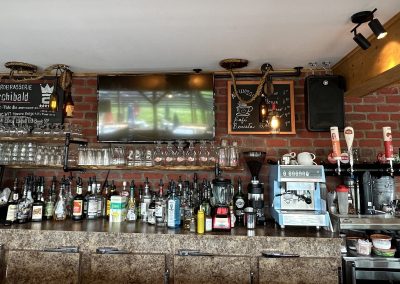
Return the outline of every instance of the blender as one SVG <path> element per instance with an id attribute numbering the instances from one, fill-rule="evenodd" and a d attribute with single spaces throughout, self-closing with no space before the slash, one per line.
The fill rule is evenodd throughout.
<path id="1" fill-rule="evenodd" d="M 257 224 L 264 224 L 265 220 L 264 207 L 264 185 L 259 180 L 258 176 L 266 156 L 266 152 L 256 151 L 249 151 L 243 153 L 244 158 L 251 173 L 252 177 L 251 182 L 249 183 L 247 188 L 248 192 L 248 198 L 249 206 L 255 209 L 257 216 Z"/>
<path id="2" fill-rule="evenodd" d="M 232 201 L 233 195 L 233 188 L 230 179 L 225 179 L 221 176 L 221 172 L 218 165 L 217 165 L 215 170 L 216 174 L 216 178 L 212 180 L 213 205 L 212 222 L 212 226 L 213 230 L 231 230 L 231 217 L 229 209 L 229 205 Z"/>

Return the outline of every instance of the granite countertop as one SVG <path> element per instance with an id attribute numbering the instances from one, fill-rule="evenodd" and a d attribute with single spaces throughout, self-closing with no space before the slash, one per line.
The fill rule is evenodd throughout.
<path id="1" fill-rule="evenodd" d="M 111 223 L 105 219 L 74 221 L 68 219 L 65 221 L 54 221 L 32 222 L 21 224 L 15 224 L 11 226 L 0 226 L 0 230 L 36 230 L 74 232 L 124 233 L 145 234 L 189 235 L 195 235 L 197 234 L 180 228 L 173 229 L 146 224 L 139 221 L 131 223 L 127 222 L 117 223 Z M 339 238 L 339 234 L 322 229 L 318 230 L 314 227 L 292 227 L 288 226 L 284 229 L 280 229 L 273 221 L 267 221 L 265 226 L 259 225 L 253 230 L 249 230 L 244 227 L 237 227 L 233 228 L 229 231 L 207 232 L 203 235 L 226 236 L 240 236 L 285 237 L 299 237 L 322 238 Z"/>

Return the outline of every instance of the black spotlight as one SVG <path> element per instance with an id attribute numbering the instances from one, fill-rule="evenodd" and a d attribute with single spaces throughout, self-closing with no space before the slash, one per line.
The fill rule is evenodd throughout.
<path id="1" fill-rule="evenodd" d="M 377 39 L 381 39 L 385 37 L 387 34 L 386 30 L 384 28 L 378 19 L 372 19 L 368 24 L 371 29 L 377 38 Z"/>
<path id="2" fill-rule="evenodd" d="M 354 31 L 354 35 L 353 40 L 364 50 L 365 50 L 369 48 L 371 44 L 370 43 L 361 33 L 357 33 L 355 29 Z"/>
<path id="3" fill-rule="evenodd" d="M 376 8 L 372 11 L 363 11 L 356 13 L 352 15 L 351 19 L 353 23 L 358 24 L 350 31 L 355 33 L 353 38 L 356 43 L 364 50 L 369 48 L 370 47 L 370 43 L 369 42 L 361 33 L 356 33 L 356 29 L 364 23 L 369 22 L 368 24 L 371 29 L 377 38 L 377 39 L 381 39 L 385 37 L 387 33 L 384 28 L 381 24 L 378 19 L 374 19 L 374 14 L 377 10 Z"/>

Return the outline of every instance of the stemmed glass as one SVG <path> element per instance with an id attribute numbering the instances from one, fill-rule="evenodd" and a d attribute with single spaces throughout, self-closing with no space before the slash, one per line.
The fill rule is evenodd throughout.
<path id="1" fill-rule="evenodd" d="M 189 142 L 189 146 L 185 154 L 186 158 L 186 165 L 189 166 L 195 166 L 196 164 L 197 158 L 197 154 L 194 147 L 194 141 L 190 140 Z"/>
<path id="2" fill-rule="evenodd" d="M 174 166 L 176 162 L 176 154 L 173 147 L 172 142 L 173 141 L 168 141 L 167 144 L 166 148 L 165 159 L 166 165 L 170 166 Z"/>
<path id="3" fill-rule="evenodd" d="M 186 159 L 184 150 L 183 145 L 183 141 L 181 140 L 177 140 L 178 144 L 176 154 L 176 165 L 180 166 L 184 166 L 185 164 Z"/>
<path id="4" fill-rule="evenodd" d="M 157 141 L 156 144 L 154 151 L 154 165 L 157 166 L 163 166 L 165 162 L 165 155 L 164 151 L 162 147 L 161 141 Z"/>
<path id="5" fill-rule="evenodd" d="M 207 145 L 205 140 L 201 140 L 200 143 L 199 156 L 198 154 L 199 160 L 199 164 L 200 166 L 204 166 L 208 165 L 209 155 L 209 153 L 207 149 Z"/>

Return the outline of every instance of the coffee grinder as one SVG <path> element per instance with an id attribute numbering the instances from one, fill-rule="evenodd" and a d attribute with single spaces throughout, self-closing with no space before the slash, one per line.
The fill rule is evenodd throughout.
<path id="1" fill-rule="evenodd" d="M 264 207 L 264 184 L 260 182 L 258 176 L 266 156 L 266 152 L 256 151 L 249 151 L 243 153 L 244 158 L 251 173 L 252 177 L 251 181 L 248 185 L 247 189 L 248 193 L 248 206 L 254 208 L 256 212 L 257 216 L 257 224 L 264 224 L 265 220 Z"/>

